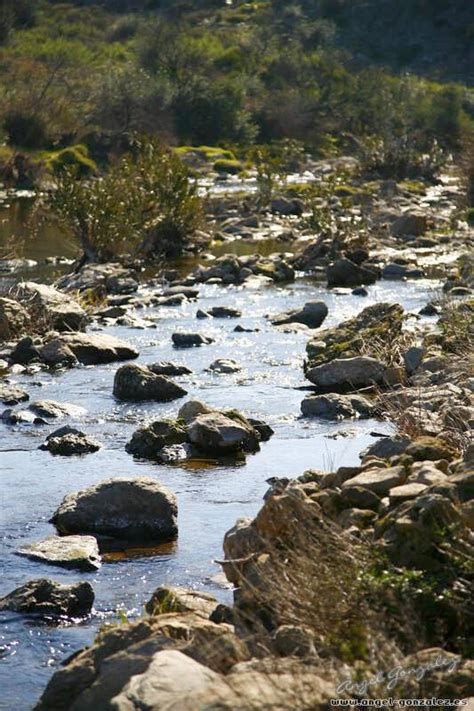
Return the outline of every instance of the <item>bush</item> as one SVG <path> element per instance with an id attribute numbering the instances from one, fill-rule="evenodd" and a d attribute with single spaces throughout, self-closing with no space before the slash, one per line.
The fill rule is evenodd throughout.
<path id="1" fill-rule="evenodd" d="M 137 143 L 134 147 L 134 153 L 125 156 L 101 179 L 79 180 L 75 169 L 65 168 L 57 175 L 55 189 L 42 201 L 41 212 L 45 218 L 51 217 L 72 233 L 81 246 L 84 261 L 105 261 L 131 255 L 176 256 L 185 248 L 202 221 L 202 204 L 197 192 L 197 185 L 189 180 L 188 172 L 178 157 L 162 148 L 155 142 Z"/>
<path id="2" fill-rule="evenodd" d="M 44 122 L 40 117 L 18 111 L 11 111 L 4 116 L 3 129 L 7 137 L 8 143 L 15 146 L 32 149 L 44 147 L 48 141 L 47 130 Z"/>

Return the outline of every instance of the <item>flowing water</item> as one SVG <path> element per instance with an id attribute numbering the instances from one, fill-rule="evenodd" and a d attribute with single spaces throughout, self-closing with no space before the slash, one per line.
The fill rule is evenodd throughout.
<path id="1" fill-rule="evenodd" d="M 56 626 L 10 613 L 0 614 L 0 709 L 29 711 L 54 671 L 69 655 L 91 642 L 98 628 L 106 622 L 139 615 L 155 587 L 166 583 L 206 590 L 225 602 L 231 600 L 231 591 L 225 587 L 216 559 L 221 559 L 223 536 L 239 517 L 255 515 L 268 486 L 266 480 L 273 476 L 297 476 L 309 468 L 329 469 L 357 463 L 360 450 L 375 440 L 370 432 L 390 432 L 390 424 L 369 420 L 329 423 L 299 416 L 305 385 L 302 367 L 308 333 L 282 333 L 263 317 L 300 306 L 310 299 L 324 299 L 330 311 L 324 326 L 330 326 L 356 314 L 365 306 L 380 301 L 397 301 L 413 313 L 426 303 L 433 281 L 421 280 L 406 283 L 383 281 L 369 288 L 368 298 L 334 293 L 308 278 L 298 278 L 294 284 L 253 289 L 231 286 L 201 285 L 200 299 L 177 307 L 158 307 L 139 310 L 138 316 L 155 319 L 156 329 L 139 330 L 114 326 L 103 331 L 134 343 L 140 351 L 139 363 L 169 360 L 186 364 L 194 373 L 178 379 L 192 397 L 217 407 L 234 407 L 270 423 L 276 434 L 241 466 L 212 466 L 197 468 L 137 462 L 123 448 L 137 426 L 161 417 L 174 417 L 182 402 L 132 404 L 116 402 L 111 392 L 117 364 L 77 368 L 57 375 L 43 372 L 11 378 L 29 392 L 30 400 L 51 399 L 84 407 L 85 414 L 67 420 L 103 442 L 100 452 L 82 457 L 56 457 L 38 449 L 47 434 L 60 425 L 8 426 L 0 423 L 0 567 L 0 597 L 32 578 L 51 577 L 61 582 L 90 581 L 96 593 L 95 609 L 89 620 L 74 624 Z M 179 536 L 176 543 L 153 551 L 131 551 L 111 557 L 96 573 L 79 573 L 34 562 L 16 555 L 17 548 L 55 533 L 48 520 L 66 493 L 84 488 L 109 476 L 144 475 L 155 477 L 177 494 L 179 510 Z M 178 329 L 198 331 L 215 338 L 215 343 L 195 349 L 174 350 L 170 334 Z M 44 235 L 40 247 L 34 239 L 24 256 L 37 259 L 60 254 L 70 256 L 69 245 L 59 244 L 57 234 Z M 244 315 L 239 319 L 196 320 L 197 307 L 206 310 L 215 305 L 237 306 Z M 205 370 L 216 357 L 234 358 L 243 366 L 240 373 L 218 376 Z M 234 333 L 236 323 L 259 332 Z M 247 245 L 234 244 L 234 250 L 257 251 Z M 44 274 L 44 267 L 29 272 L 32 279 Z"/>

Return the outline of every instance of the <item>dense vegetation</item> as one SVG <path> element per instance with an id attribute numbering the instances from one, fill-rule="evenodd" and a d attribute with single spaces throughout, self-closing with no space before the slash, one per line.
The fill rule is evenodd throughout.
<path id="1" fill-rule="evenodd" d="M 251 146 L 286 138 L 298 140 L 312 152 L 326 155 L 357 148 L 375 168 L 402 173 L 425 153 L 460 150 L 462 135 L 472 130 L 474 108 L 472 68 L 474 9 L 461 0 L 372 1 L 350 0 L 282 0 L 226 3 L 222 0 L 81 0 L 65 3 L 48 0 L 3 0 L 0 18 L 0 127 L 4 161 L 17 149 L 51 162 L 64 147 L 84 146 L 71 157 L 88 172 L 87 156 L 101 164 L 127 145 L 127 136 L 134 131 L 153 133 L 166 143 L 233 147 L 242 153 Z"/>

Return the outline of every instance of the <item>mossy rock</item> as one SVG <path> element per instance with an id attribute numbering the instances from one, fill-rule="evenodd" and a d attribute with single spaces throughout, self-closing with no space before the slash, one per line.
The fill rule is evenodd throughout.
<path id="1" fill-rule="evenodd" d="M 72 168 L 76 170 L 79 177 L 85 177 L 97 173 L 97 166 L 94 160 L 89 157 L 88 150 L 86 146 L 80 144 L 68 147 L 55 152 L 50 153 L 46 159 L 45 164 L 48 170 L 55 174 L 59 173 L 65 168 Z"/>
<path id="2" fill-rule="evenodd" d="M 322 332 L 314 339 L 307 343 L 306 350 L 309 357 L 309 367 L 315 367 L 329 362 L 336 358 L 351 358 L 362 354 L 374 357 L 380 358 L 381 345 L 389 343 L 401 333 L 403 321 L 403 308 L 397 304 L 380 303 L 366 308 L 357 316 L 340 325 Z M 326 344 L 325 348 L 319 347 L 321 342 Z"/>
<path id="3" fill-rule="evenodd" d="M 437 461 L 443 459 L 451 461 L 458 455 L 455 449 L 442 440 L 435 437 L 426 436 L 418 438 L 407 447 L 406 455 L 410 456 L 415 461 Z"/>
<path id="4" fill-rule="evenodd" d="M 219 173 L 229 174 L 233 174 L 235 175 L 241 172 L 243 168 L 243 166 L 241 162 L 237 160 L 223 159 L 219 159 L 214 162 L 213 167 L 214 170 Z"/>

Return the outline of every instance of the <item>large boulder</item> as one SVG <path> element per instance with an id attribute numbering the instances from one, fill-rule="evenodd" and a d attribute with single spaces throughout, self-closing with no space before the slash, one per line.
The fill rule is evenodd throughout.
<path id="1" fill-rule="evenodd" d="M 51 536 L 41 541 L 25 545 L 17 551 L 17 554 L 31 559 L 66 568 L 72 568 L 87 571 L 94 571 L 100 568 L 101 560 L 96 539 L 92 536 L 85 536 L 74 535 L 70 536 Z"/>
<path id="2" fill-rule="evenodd" d="M 24 304 L 34 319 L 37 326 L 39 321 L 43 327 L 49 327 L 59 331 L 79 331 L 85 329 L 87 322 L 87 315 L 84 309 L 71 297 L 50 286 L 33 282 L 23 282 L 16 288 L 15 297 Z"/>
<path id="3" fill-rule="evenodd" d="M 306 373 L 306 378 L 319 388 L 326 390 L 347 390 L 360 388 L 383 382 L 386 366 L 378 359 L 367 356 L 355 356 L 357 357 L 336 359 L 310 369 Z"/>
<path id="4" fill-rule="evenodd" d="M 305 398 L 301 404 L 301 410 L 303 415 L 309 417 L 319 417 L 325 419 L 333 420 L 351 417 L 355 417 L 357 413 L 351 402 L 350 397 L 344 395 L 332 394 L 323 395 L 312 395 Z"/>
<path id="5" fill-rule="evenodd" d="M 328 314 L 328 309 L 326 305 L 323 301 L 309 301 L 301 309 L 297 309 L 276 315 L 271 320 L 273 325 L 282 325 L 292 323 L 300 323 L 312 328 L 318 328 L 324 321 Z"/>
<path id="6" fill-rule="evenodd" d="M 174 382 L 166 375 L 157 375 L 145 366 L 134 364 L 126 364 L 119 368 L 115 374 L 113 390 L 114 395 L 117 399 L 127 401 L 135 401 L 154 400 L 160 402 L 164 402 L 173 400 L 182 397 L 187 394 L 185 390 Z"/>
<path id="7" fill-rule="evenodd" d="M 75 493 L 67 495 L 53 515 L 51 520 L 61 535 L 76 534 L 89 534 L 99 537 L 109 537 L 128 540 L 157 541 L 171 540 L 177 536 L 177 503 L 175 495 L 156 480 L 150 477 L 123 477 L 109 479 Z"/>
<path id="8" fill-rule="evenodd" d="M 88 365 L 98 364 L 133 359 L 139 355 L 135 347 L 117 338 L 108 335 L 96 334 L 71 333 L 61 335 L 56 341 L 68 347 L 81 364 Z"/>
<path id="9" fill-rule="evenodd" d="M 30 320 L 28 312 L 19 302 L 9 298 L 0 297 L 0 342 L 13 339 L 21 334 L 28 327 Z"/>
<path id="10" fill-rule="evenodd" d="M 28 582 L 4 597 L 0 599 L 0 611 L 9 611 L 27 614 L 32 614 L 57 617 L 83 617 L 90 613 L 94 600 L 94 592 L 89 582 L 76 583 L 71 585 L 63 585 L 49 579 L 36 579 Z"/>

